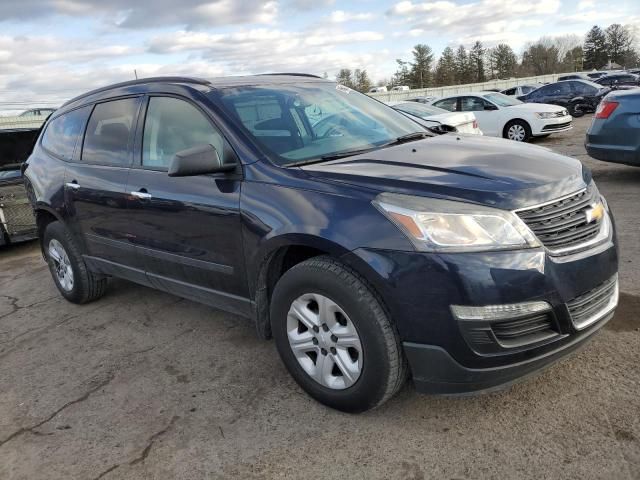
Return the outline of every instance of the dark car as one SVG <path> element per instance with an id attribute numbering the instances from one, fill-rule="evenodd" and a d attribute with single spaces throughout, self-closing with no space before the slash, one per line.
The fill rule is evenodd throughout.
<path id="1" fill-rule="evenodd" d="M 620 86 L 629 86 L 636 87 L 640 86 L 640 76 L 635 74 L 629 73 L 617 73 L 604 76 L 594 81 L 600 85 L 611 88 L 616 88 Z"/>
<path id="2" fill-rule="evenodd" d="M 562 75 L 558 76 L 558 81 L 575 80 L 590 80 L 590 78 L 588 75 L 578 74 L 568 74 L 566 75 Z"/>
<path id="3" fill-rule="evenodd" d="M 23 164 L 30 154 L 40 129 L 0 129 L 0 245 L 30 240 L 37 238 L 36 224 L 32 209 L 29 203 L 24 185 L 21 168 Z"/>
<path id="4" fill-rule="evenodd" d="M 590 156 L 603 161 L 640 166 L 640 124 L 639 120 L 640 104 L 640 90 L 635 90 L 616 91 L 611 93 L 600 103 L 590 127 L 587 131 L 585 145 L 587 151 Z"/>
<path id="5" fill-rule="evenodd" d="M 573 117 L 579 117 L 586 113 L 594 112 L 601 99 L 611 90 L 593 82 L 582 80 L 565 80 L 543 86 L 533 91 L 526 95 L 518 97 L 519 100 L 529 103 L 542 103 L 553 104 L 565 107 Z"/>
<path id="6" fill-rule="evenodd" d="M 618 300 L 618 257 L 613 219 L 588 170 L 580 162 L 539 147 L 480 136 L 446 135 L 432 136 L 403 114 L 354 90 L 316 77 L 290 74 L 213 79 L 165 78 L 138 80 L 93 91 L 67 102 L 47 123 L 25 170 L 27 188 L 36 213 L 43 251 L 58 290 L 69 302 L 84 303 L 101 297 L 111 275 L 208 304 L 253 320 L 260 337 L 273 337 L 283 361 L 292 376 L 311 396 L 334 408 L 357 413 L 387 401 L 411 375 L 418 391 L 449 394 L 494 389 L 543 368 L 584 344 L 611 318 Z"/>
<path id="7" fill-rule="evenodd" d="M 607 71 L 598 71 L 594 72 L 590 72 L 586 74 L 589 80 L 593 81 L 596 79 L 600 78 L 609 74 L 609 72 Z"/>

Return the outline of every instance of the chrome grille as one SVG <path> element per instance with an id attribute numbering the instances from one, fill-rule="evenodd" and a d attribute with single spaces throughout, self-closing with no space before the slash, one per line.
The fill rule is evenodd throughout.
<path id="1" fill-rule="evenodd" d="M 617 275 L 591 290 L 578 296 L 569 302 L 567 304 L 574 326 L 578 329 L 586 328 L 600 319 L 616 307 L 618 299 L 618 280 Z"/>
<path id="2" fill-rule="evenodd" d="M 588 221 L 586 212 L 598 201 L 597 192 L 586 189 L 567 197 L 541 205 L 516 211 L 517 215 L 523 220 L 538 238 L 548 249 L 555 250 L 577 246 L 596 237 L 600 231 L 602 221 Z"/>

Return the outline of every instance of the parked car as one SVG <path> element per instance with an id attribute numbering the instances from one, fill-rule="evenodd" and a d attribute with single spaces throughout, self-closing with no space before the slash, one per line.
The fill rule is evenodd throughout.
<path id="1" fill-rule="evenodd" d="M 26 184 L 36 214 L 44 254 L 57 289 L 70 302 L 83 303 L 98 299 L 106 291 L 108 276 L 119 277 L 202 302 L 252 319 L 261 337 L 273 336 L 282 360 L 295 380 L 314 398 L 334 408 L 356 413 L 382 404 L 396 393 L 410 373 L 418 391 L 450 394 L 493 389 L 544 368 L 587 342 L 612 317 L 618 297 L 616 236 L 609 209 L 586 168 L 580 162 L 542 148 L 474 135 L 429 135 L 412 120 L 367 96 L 318 77 L 288 74 L 202 80 L 178 77 L 134 80 L 89 92 L 67 102 L 49 119 L 25 168 Z M 335 126 L 316 134 L 308 115 L 335 117 Z M 245 362 L 260 361 L 246 354 Z"/>
<path id="2" fill-rule="evenodd" d="M 589 80 L 593 81 L 604 76 L 608 75 L 610 73 L 607 71 L 597 71 L 595 72 L 590 72 L 586 74 Z"/>
<path id="3" fill-rule="evenodd" d="M 377 87 L 372 87 L 370 88 L 368 93 L 383 93 L 387 92 L 387 87 L 385 86 L 375 86 Z"/>
<path id="4" fill-rule="evenodd" d="M 525 95 L 538 88 L 544 84 L 537 84 L 535 85 L 521 85 L 507 89 L 501 91 L 502 94 L 509 96 L 513 96 L 517 97 Z"/>
<path id="5" fill-rule="evenodd" d="M 595 80 L 595 84 L 596 83 L 602 86 L 611 88 L 615 89 L 622 86 L 627 86 L 636 87 L 640 86 L 640 76 L 635 74 L 629 73 L 617 73 L 615 74 L 607 75 Z"/>
<path id="6" fill-rule="evenodd" d="M 610 92 L 599 105 L 591 125 L 587 131 L 585 145 L 587 151 L 590 156 L 603 161 L 640 166 L 640 124 L 638 120 L 638 112 L 640 112 L 640 90 L 632 90 Z"/>
<path id="7" fill-rule="evenodd" d="M 479 128 L 474 114 L 470 112 L 451 112 L 429 105 L 422 104 L 410 101 L 401 101 L 399 102 L 387 102 L 388 105 L 413 119 L 418 121 L 422 125 L 439 134 L 451 133 L 452 132 L 483 135 Z"/>
<path id="8" fill-rule="evenodd" d="M 587 113 L 594 112 L 598 104 L 605 95 L 609 93 L 610 89 L 593 82 L 581 80 L 567 80 L 546 85 L 527 94 L 518 98 L 524 102 L 529 103 L 541 103 L 557 105 L 566 108 L 573 117 L 579 117 Z"/>
<path id="9" fill-rule="evenodd" d="M 427 104 L 433 103 L 432 102 L 437 99 L 437 97 L 433 96 L 416 96 L 418 97 L 407 98 L 406 101 L 414 102 L 418 103 Z"/>
<path id="10" fill-rule="evenodd" d="M 402 91 L 402 92 L 411 90 L 409 86 L 395 86 L 393 87 L 392 87 L 391 91 L 397 92 Z"/>
<path id="11" fill-rule="evenodd" d="M 565 108 L 558 107 L 554 105 L 536 104 L 526 104 L 514 98 L 495 92 L 478 92 L 461 94 L 445 97 L 436 101 L 431 105 L 450 111 L 461 112 L 473 112 L 484 135 L 501 137 L 516 141 L 525 142 L 536 136 L 543 137 L 555 132 L 565 131 L 572 128 L 572 119 Z"/>
<path id="12" fill-rule="evenodd" d="M 21 170 L 22 164 L 26 161 L 32 150 L 40 129 L 15 129 L 13 130 L 0 130 L 0 246 L 37 238 L 36 224 L 32 209 L 27 197 Z"/>
<path id="13" fill-rule="evenodd" d="M 575 80 L 590 80 L 590 79 L 587 75 L 583 74 L 565 74 L 567 75 L 562 75 L 558 76 L 558 81 Z"/>

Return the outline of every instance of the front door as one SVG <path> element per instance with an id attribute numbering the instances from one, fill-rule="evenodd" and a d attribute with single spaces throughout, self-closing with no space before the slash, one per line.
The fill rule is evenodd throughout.
<path id="1" fill-rule="evenodd" d="M 479 97 L 473 96 L 464 96 L 459 98 L 459 111 L 464 112 L 472 112 L 475 116 L 479 127 L 482 131 L 484 135 L 491 136 L 502 136 L 500 121 L 501 116 L 499 110 L 487 110 L 487 108 L 496 107 L 489 102 Z"/>
<path id="2" fill-rule="evenodd" d="M 166 96 L 152 96 L 147 99 L 146 115 L 140 142 L 141 155 L 130 172 L 127 185 L 132 238 L 137 247 L 138 261 L 143 262 L 149 279 L 158 288 L 219 307 L 231 311 L 247 314 L 250 310 L 243 257 L 239 205 L 241 182 L 241 169 L 231 173 L 182 177 L 168 177 L 167 169 L 175 153 L 198 145 L 209 144 L 215 147 L 223 161 L 236 162 L 234 153 L 207 115 L 196 106 L 185 99 Z"/>

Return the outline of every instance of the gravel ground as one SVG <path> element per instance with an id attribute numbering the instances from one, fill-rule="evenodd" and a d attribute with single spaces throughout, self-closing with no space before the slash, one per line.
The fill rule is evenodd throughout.
<path id="1" fill-rule="evenodd" d="M 585 349 L 540 374 L 500 393 L 455 399 L 417 395 L 409 384 L 397 397 L 379 409 L 356 417 L 332 411 L 310 400 L 289 377 L 280 362 L 272 342 L 257 341 L 252 325 L 231 315 L 123 281 L 114 281 L 106 297 L 92 304 L 77 307 L 60 299 L 35 243 L 0 249 L 0 479 L 163 479 L 238 478 L 461 479 L 465 478 L 640 479 L 640 260 L 640 210 L 639 205 L 640 169 L 597 162 L 587 157 L 582 144 L 589 117 L 576 120 L 574 130 L 535 142 L 576 157 L 589 165 L 617 217 L 621 251 L 621 305 L 614 319 Z"/>

